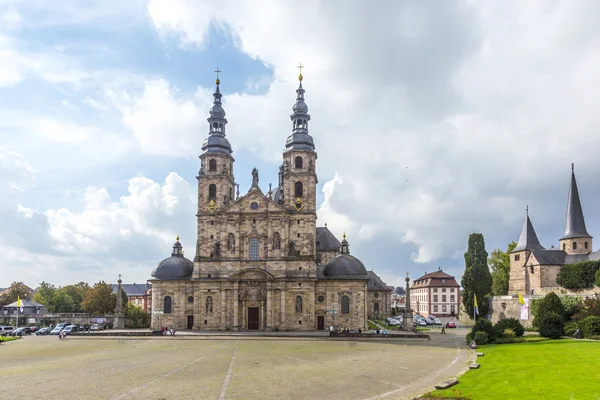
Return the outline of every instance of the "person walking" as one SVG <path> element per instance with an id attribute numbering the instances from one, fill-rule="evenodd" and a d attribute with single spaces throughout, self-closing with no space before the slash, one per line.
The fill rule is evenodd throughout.
<path id="1" fill-rule="evenodd" d="M 446 334 L 445 331 L 445 325 L 442 325 L 441 332 L 441 334 Z"/>

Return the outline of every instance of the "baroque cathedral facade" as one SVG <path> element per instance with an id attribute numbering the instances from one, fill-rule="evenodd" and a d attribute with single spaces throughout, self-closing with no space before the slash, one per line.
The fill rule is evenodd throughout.
<path id="1" fill-rule="evenodd" d="M 277 186 L 264 193 L 259 186 L 259 171 L 252 170 L 252 185 L 247 194 L 240 196 L 234 173 L 234 162 L 232 146 L 226 137 L 227 121 L 217 78 L 213 105 L 209 113 L 209 133 L 202 145 L 201 163 L 198 177 L 197 249 L 193 261 L 184 257 L 182 246 L 177 237 L 171 256 L 160 262 L 152 272 L 152 329 L 159 329 L 164 326 L 197 330 L 259 330 L 300 331 L 323 330 L 330 326 L 366 329 L 369 316 L 385 317 L 390 313 L 392 287 L 385 285 L 373 271 L 368 271 L 360 260 L 351 255 L 346 237 L 340 242 L 327 227 L 317 227 L 316 200 L 317 175 L 316 170 L 317 154 L 308 127 L 310 119 L 300 73 L 296 99 L 291 117 L 292 133 L 287 138 Z"/>

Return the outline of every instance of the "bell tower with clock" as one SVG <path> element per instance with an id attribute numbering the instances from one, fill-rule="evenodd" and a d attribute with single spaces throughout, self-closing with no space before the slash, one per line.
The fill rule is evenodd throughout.
<path id="1" fill-rule="evenodd" d="M 280 170 L 280 180 L 279 187 L 280 191 L 279 200 L 287 208 L 293 210 L 292 214 L 291 231 L 297 231 L 294 237 L 295 244 L 301 255 L 312 255 L 314 247 L 309 243 L 316 239 L 310 232 L 314 232 L 316 228 L 316 188 L 317 182 L 316 165 L 317 155 L 312 137 L 309 133 L 308 126 L 310 119 L 304 97 L 305 91 L 302 85 L 302 65 L 300 63 L 299 86 L 296 91 L 297 97 L 291 117 L 293 128 L 292 134 L 286 139 L 286 148 L 283 154 L 283 164 Z"/>
<path id="2" fill-rule="evenodd" d="M 234 201 L 235 181 L 233 171 L 234 158 L 232 156 L 232 148 L 225 136 L 227 121 L 221 100 L 222 96 L 220 92 L 218 75 L 220 71 L 217 67 L 216 91 L 215 89 L 213 105 L 209 112 L 209 135 L 204 141 L 201 148 L 203 152 L 199 157 L 201 161 L 201 166 L 197 177 L 198 183 L 198 240 L 196 254 L 196 260 L 201 256 L 209 256 L 213 243 L 203 243 L 208 235 L 207 226 L 215 226 L 214 215 L 216 211 L 225 207 Z"/>

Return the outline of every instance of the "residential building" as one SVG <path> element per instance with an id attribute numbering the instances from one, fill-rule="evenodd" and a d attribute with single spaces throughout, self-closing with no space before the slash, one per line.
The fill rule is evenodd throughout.
<path id="1" fill-rule="evenodd" d="M 134 284 L 121 284 L 122 289 L 126 294 L 128 299 L 128 303 L 140 308 L 149 313 L 151 309 L 151 304 L 152 298 L 151 289 L 152 287 L 150 283 L 140 284 L 132 283 Z M 113 293 L 117 293 L 118 288 L 118 284 L 112 284 L 113 289 Z"/>
<path id="2" fill-rule="evenodd" d="M 432 315 L 440 317 L 445 316 L 453 316 L 458 315 L 460 302 L 460 287 L 455 278 L 439 269 L 438 271 L 426 274 L 414 281 L 410 291 L 410 299 L 414 312 L 425 317 Z"/>

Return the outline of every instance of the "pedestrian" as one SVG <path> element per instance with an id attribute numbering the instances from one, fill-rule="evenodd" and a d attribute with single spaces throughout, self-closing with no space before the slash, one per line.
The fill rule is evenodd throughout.
<path id="1" fill-rule="evenodd" d="M 446 334 L 445 331 L 445 327 L 446 326 L 442 325 L 441 332 L 441 334 Z"/>
<path id="2" fill-rule="evenodd" d="M 163 326 L 161 326 L 161 330 L 163 337 L 165 334 L 165 327 Z"/>

